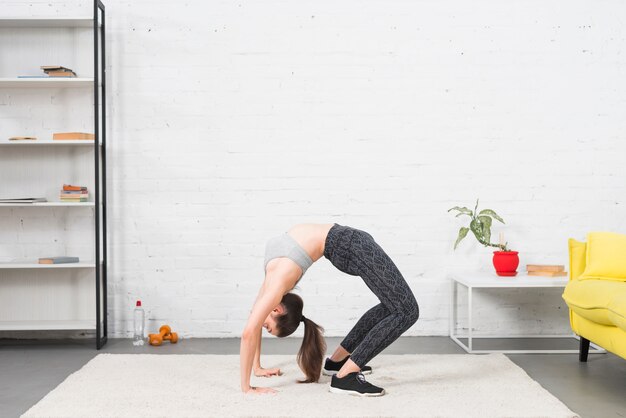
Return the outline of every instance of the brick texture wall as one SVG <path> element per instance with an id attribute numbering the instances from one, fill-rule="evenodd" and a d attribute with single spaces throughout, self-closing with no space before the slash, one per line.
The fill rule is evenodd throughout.
<path id="1" fill-rule="evenodd" d="M 602 2 L 386 1 L 127 1 L 107 0 L 109 110 L 110 261 L 109 317 L 112 337 L 130 336 L 133 300 L 141 298 L 148 311 L 150 331 L 166 322 L 186 337 L 238 337 L 263 278 L 264 241 L 299 222 L 338 222 L 370 231 L 401 269 L 421 305 L 421 318 L 406 335 L 447 335 L 450 270 L 491 270 L 490 252 L 469 236 L 454 253 L 452 246 L 461 221 L 445 211 L 454 205 L 471 206 L 479 196 L 482 206 L 496 210 L 508 223 L 494 226 L 494 237 L 503 232 L 511 247 L 520 251 L 521 263 L 567 263 L 567 237 L 583 238 L 589 230 L 626 231 L 626 163 L 626 76 L 626 3 L 615 0 Z M 477 330 L 486 333 L 568 333 L 567 311 L 558 290 L 488 291 L 476 298 Z M 309 270 L 298 289 L 305 300 L 305 314 L 325 327 L 328 335 L 343 335 L 376 300 L 360 279 L 341 274 L 323 259 Z M 2 1 L 2 15 L 82 15 L 92 13 L 89 2 Z"/>

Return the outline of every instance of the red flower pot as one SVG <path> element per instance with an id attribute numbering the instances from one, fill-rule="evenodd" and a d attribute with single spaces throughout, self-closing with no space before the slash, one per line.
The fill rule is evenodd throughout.
<path id="1" fill-rule="evenodd" d="M 519 265 L 519 257 L 517 251 L 494 251 L 493 262 L 497 275 L 502 276 L 513 276 L 517 275 L 517 268 Z"/>

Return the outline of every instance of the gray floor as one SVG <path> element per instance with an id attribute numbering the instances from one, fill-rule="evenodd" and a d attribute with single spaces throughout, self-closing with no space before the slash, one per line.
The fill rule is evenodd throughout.
<path id="1" fill-rule="evenodd" d="M 530 355 L 509 355 L 510 359 L 524 369 L 529 375 L 583 418 L 609 418 L 626 417 L 626 360 L 610 354 L 590 355 L 588 363 L 579 363 L 576 354 L 534 354 Z M 94 348 L 93 340 L 35 341 L 0 340 L 0 416 L 4 418 L 18 417 L 64 380 L 68 375 L 79 369 L 98 353 Z M 110 341 L 101 352 L 110 353 L 206 354 L 238 354 L 239 339 L 188 339 L 174 345 L 167 344 L 158 348 L 148 346 L 137 348 L 132 346 L 130 340 L 116 339 Z M 447 337 L 403 337 L 382 353 L 391 354 L 460 354 L 465 353 Z M 263 354 L 295 354 L 301 340 L 288 338 L 281 340 L 272 338 L 263 340 Z M 340 338 L 327 338 L 330 351 L 340 342 Z M 512 342 L 491 340 L 489 345 L 503 347 Z M 531 341 L 521 342 L 526 345 L 531 345 Z"/>

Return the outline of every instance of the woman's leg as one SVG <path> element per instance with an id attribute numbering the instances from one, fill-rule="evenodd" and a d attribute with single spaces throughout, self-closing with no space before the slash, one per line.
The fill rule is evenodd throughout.
<path id="1" fill-rule="evenodd" d="M 346 356 L 351 354 L 362 341 L 371 329 L 384 318 L 389 315 L 389 312 L 382 303 L 375 306 L 366 312 L 346 336 L 337 349 L 330 358 L 334 361 L 342 361 Z"/>
<path id="2" fill-rule="evenodd" d="M 365 283 L 380 300 L 381 304 L 371 310 L 359 321 L 363 326 L 356 330 L 357 326 L 353 329 L 355 338 L 349 342 L 361 340 L 351 352 L 351 360 L 344 367 L 349 369 L 350 362 L 362 367 L 394 341 L 417 321 L 419 314 L 419 307 L 411 290 L 401 274 L 391 259 L 373 239 L 369 234 L 356 230 L 352 237 L 350 249 L 350 270 L 362 277 Z M 345 373 L 339 372 L 340 377 Z"/>

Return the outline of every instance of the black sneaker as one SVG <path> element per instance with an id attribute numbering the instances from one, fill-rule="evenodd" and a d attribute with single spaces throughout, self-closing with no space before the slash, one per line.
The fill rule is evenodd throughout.
<path id="1" fill-rule="evenodd" d="M 386 393 L 384 389 L 373 385 L 365 380 L 365 378 L 360 372 L 354 372 L 348 374 L 342 378 L 336 377 L 338 376 L 333 374 L 329 391 L 333 393 L 355 395 L 353 396 L 371 397 L 382 396 Z"/>
<path id="2" fill-rule="evenodd" d="M 349 356 L 343 360 L 338 362 L 333 361 L 329 358 L 326 359 L 322 372 L 324 375 L 331 376 L 335 375 L 347 361 Z M 369 366 L 365 365 L 361 370 L 361 374 L 371 374 L 373 369 Z"/>

